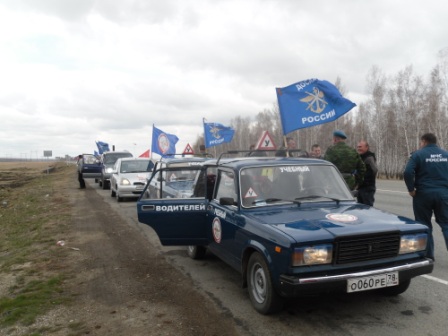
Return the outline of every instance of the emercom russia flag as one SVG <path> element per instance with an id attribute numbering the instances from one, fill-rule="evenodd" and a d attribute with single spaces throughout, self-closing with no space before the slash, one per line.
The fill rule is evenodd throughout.
<path id="1" fill-rule="evenodd" d="M 232 127 L 226 126 L 219 123 L 206 123 L 204 118 L 203 121 L 204 129 L 205 147 L 207 148 L 219 145 L 225 143 L 231 142 L 235 131 Z"/>
<path id="2" fill-rule="evenodd" d="M 108 143 L 107 143 L 100 141 L 96 141 L 96 144 L 98 148 L 99 154 L 103 154 L 105 152 L 110 151 Z"/>
<path id="3" fill-rule="evenodd" d="M 283 88 L 276 88 L 281 120 L 284 134 L 285 135 L 297 129 L 306 128 L 333 121 L 337 119 L 357 105 L 343 97 L 334 85 L 327 81 L 315 79 L 308 79 L 288 86 Z"/>
<path id="4" fill-rule="evenodd" d="M 157 128 L 153 124 L 152 145 L 151 151 L 160 155 L 163 157 L 175 154 L 176 150 L 175 146 L 179 139 L 176 135 L 166 133 L 161 130 Z"/>

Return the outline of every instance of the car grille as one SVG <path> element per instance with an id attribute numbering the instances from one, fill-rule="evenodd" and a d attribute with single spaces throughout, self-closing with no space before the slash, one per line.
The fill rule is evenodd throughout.
<path id="1" fill-rule="evenodd" d="M 335 264 L 344 264 L 372 260 L 387 258 L 396 256 L 398 254 L 400 245 L 400 236 L 399 232 L 394 232 L 390 233 L 347 237 L 342 237 L 336 240 L 336 247 Z"/>
<path id="2" fill-rule="evenodd" d="M 133 185 L 138 186 L 143 186 L 146 184 L 142 182 L 134 182 Z"/>

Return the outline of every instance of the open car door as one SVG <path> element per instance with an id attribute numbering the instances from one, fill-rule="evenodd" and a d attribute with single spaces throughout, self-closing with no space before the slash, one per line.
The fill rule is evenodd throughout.
<path id="1" fill-rule="evenodd" d="M 205 194 L 207 180 L 203 177 L 205 174 L 203 168 L 198 166 L 194 167 L 189 167 L 163 168 L 156 171 L 146 185 L 144 190 L 137 203 L 138 221 L 148 225 L 154 229 L 163 245 L 208 245 L 207 232 L 207 209 L 208 201 Z M 158 179 L 160 185 L 161 191 L 155 196 L 150 192 L 149 188 L 152 179 Z"/>

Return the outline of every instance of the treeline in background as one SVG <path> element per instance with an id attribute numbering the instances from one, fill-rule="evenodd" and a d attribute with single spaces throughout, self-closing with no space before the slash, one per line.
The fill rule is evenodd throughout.
<path id="1" fill-rule="evenodd" d="M 448 144 L 447 91 L 448 84 L 447 75 L 448 48 L 441 52 L 441 62 L 430 73 L 426 78 L 414 73 L 412 66 L 408 66 L 394 75 L 386 75 L 376 66 L 371 68 L 366 79 L 366 93 L 367 99 L 363 103 L 354 102 L 359 106 L 336 121 L 292 132 L 286 135 L 295 138 L 300 149 L 310 151 L 312 144 L 320 144 L 323 154 L 332 143 L 332 134 L 335 129 L 342 129 L 348 136 L 346 141 L 349 146 L 356 147 L 357 142 L 363 139 L 368 141 L 371 151 L 376 153 L 379 175 L 384 178 L 401 178 L 404 167 L 411 153 L 418 149 L 420 136 L 425 133 L 430 132 L 437 136 L 439 146 L 446 149 Z M 277 103 L 273 103 L 272 108 L 260 112 L 254 117 L 237 117 L 231 120 L 230 125 L 235 129 L 235 134 L 231 142 L 216 147 L 208 148 L 208 152 L 216 157 L 223 152 L 234 149 L 249 149 L 251 144 L 255 144 L 264 131 L 268 131 L 276 144 L 277 148 L 283 145 L 283 135 Z M 334 83 L 338 88 L 342 95 L 346 97 L 346 92 L 341 79 L 337 78 Z M 203 137 L 198 137 L 193 146 L 195 152 L 199 152 L 199 145 L 204 143 Z"/>

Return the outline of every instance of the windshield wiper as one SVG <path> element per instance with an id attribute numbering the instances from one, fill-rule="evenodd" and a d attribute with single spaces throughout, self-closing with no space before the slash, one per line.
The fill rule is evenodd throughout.
<path id="1" fill-rule="evenodd" d="M 267 203 L 273 203 L 283 201 L 288 201 L 290 200 L 286 200 L 278 198 L 268 198 L 266 199 L 258 199 L 253 201 L 252 204 Z"/>
<path id="2" fill-rule="evenodd" d="M 295 198 L 296 201 L 299 200 L 313 199 L 320 198 L 324 198 L 329 199 L 336 202 L 338 205 L 340 201 L 340 199 L 335 198 L 327 196 L 321 195 L 306 195 L 308 196 L 304 196 Z"/>
<path id="3" fill-rule="evenodd" d="M 300 204 L 300 202 L 296 200 L 285 199 L 277 198 L 269 198 L 265 199 L 259 199 L 252 202 L 252 204 L 267 203 L 284 202 L 290 202 Z"/>

